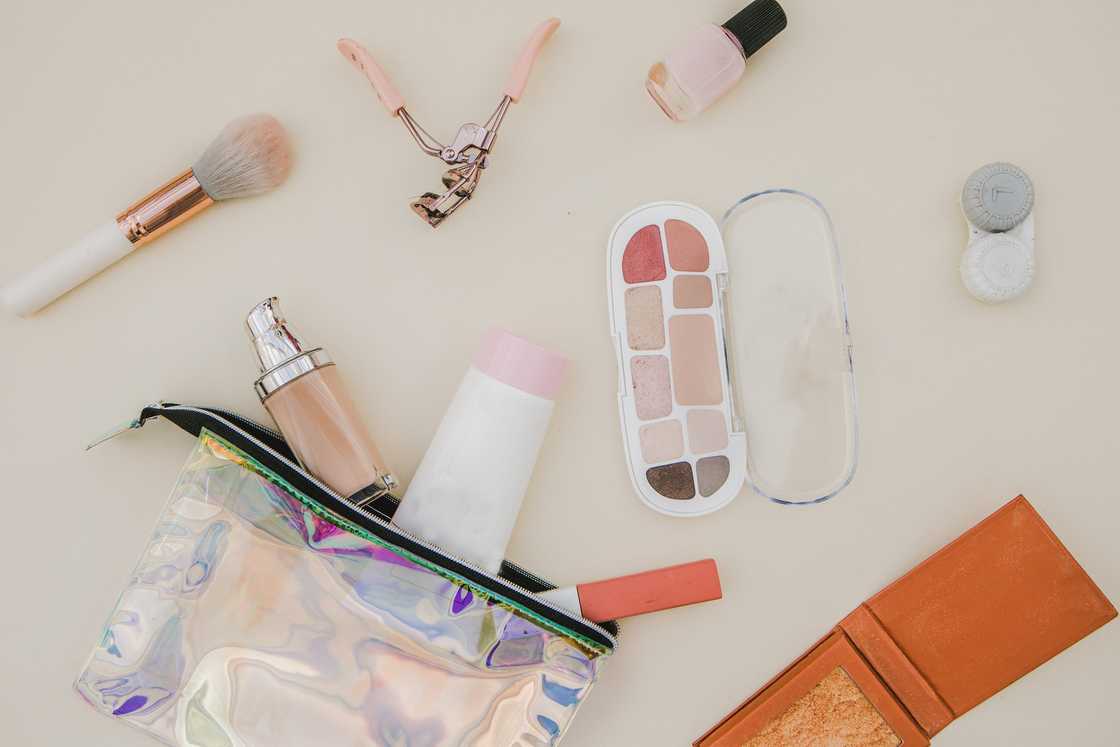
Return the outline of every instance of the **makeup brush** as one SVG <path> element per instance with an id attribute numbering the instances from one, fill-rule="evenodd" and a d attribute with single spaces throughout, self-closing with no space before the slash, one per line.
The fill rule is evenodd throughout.
<path id="1" fill-rule="evenodd" d="M 193 166 L 138 201 L 70 246 L 0 289 L 0 305 L 21 316 L 29 316 L 132 252 L 215 202 L 267 192 L 283 182 L 290 168 L 290 144 L 283 126 L 270 114 L 254 114 L 231 121 L 219 134 Z"/>

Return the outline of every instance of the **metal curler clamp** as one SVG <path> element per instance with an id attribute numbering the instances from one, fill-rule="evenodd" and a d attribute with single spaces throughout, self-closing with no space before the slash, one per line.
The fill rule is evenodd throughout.
<path id="1" fill-rule="evenodd" d="M 470 122 L 461 125 L 450 145 L 444 145 L 421 126 L 405 107 L 404 101 L 387 76 L 365 48 L 350 39 L 343 39 L 338 42 L 338 50 L 364 73 L 373 86 L 379 98 L 393 116 L 398 117 L 422 151 L 452 166 L 442 175 L 445 191 L 441 194 L 426 192 L 410 202 L 410 208 L 434 228 L 474 195 L 500 127 L 511 104 L 519 100 L 534 62 L 544 44 L 559 26 L 559 19 L 552 18 L 539 25 L 523 48 L 503 92 L 503 96 L 495 110 L 483 125 Z"/>

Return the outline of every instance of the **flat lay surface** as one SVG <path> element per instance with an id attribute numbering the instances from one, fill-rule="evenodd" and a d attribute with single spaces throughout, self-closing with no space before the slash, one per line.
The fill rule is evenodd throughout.
<path id="1" fill-rule="evenodd" d="M 8 528 L 0 552 L 7 588 L 0 623 L 0 719 L 10 744 L 141 747 L 151 738 L 94 713 L 71 690 L 158 518 L 192 443 L 177 427 L 157 421 L 85 453 L 83 446 L 158 399 L 221 407 L 268 422 L 252 384 L 258 372 L 242 326 L 251 306 L 274 294 L 308 340 L 328 348 L 391 471 L 407 486 L 488 327 L 501 325 L 571 360 L 506 556 L 559 585 L 572 585 L 710 557 L 718 562 L 724 599 L 626 620 L 618 649 L 562 742 L 569 747 L 689 744 L 804 652 L 860 603 L 1022 492 L 1107 597 L 1120 601 L 1120 492 L 1115 475 L 1120 321 L 1114 298 L 1120 263 L 1113 222 L 1120 122 L 1120 8 L 1100 0 L 1039 9 L 1010 1 L 925 3 L 784 1 L 790 26 L 748 59 L 742 80 L 713 106 L 686 123 L 671 123 L 643 89 L 646 73 L 692 27 L 725 21 L 743 7 L 737 2 L 423 5 L 328 1 L 282 7 L 261 1 L 184 8 L 136 2 L 68 5 L 8 0 L 1 26 L 0 215 L 9 229 L 0 258 L 0 284 L 61 248 L 191 164 L 227 121 L 256 111 L 274 114 L 292 138 L 292 175 L 274 193 L 218 204 L 28 319 L 0 315 L 0 460 L 6 479 Z M 609 335 L 607 240 L 618 219 L 647 202 L 687 201 L 717 219 L 742 196 L 771 187 L 795 187 L 821 200 L 832 218 L 843 262 L 858 401 L 858 465 L 850 486 L 818 507 L 778 507 L 745 486 L 725 507 L 704 516 L 677 519 L 651 510 L 636 494 L 619 421 L 617 356 Z M 946 727 L 935 745 L 1113 745 L 1120 726 L 1113 681 L 1120 662 L 1120 624 L 1113 621 Z M 536 24 L 552 14 L 562 19 L 503 124 L 481 184 L 468 204 L 434 231 L 409 209 L 410 199 L 438 188 L 442 164 L 424 156 L 334 45 L 344 36 L 371 50 L 420 122 L 445 142 L 464 121 L 482 121 L 493 111 L 518 50 Z M 1025 296 L 997 306 L 979 303 L 962 285 L 959 265 L 969 237 L 959 200 L 967 176 L 992 161 L 1010 161 L 1028 172 L 1034 185 L 1035 278 Z M 852 718 L 841 730 L 881 745 L 898 742 L 850 681 L 837 674 L 805 697 L 759 744 L 780 744 L 780 729 L 827 729 L 822 716 L 842 704 Z M 713 305 L 710 283 L 675 283 L 670 279 L 625 298 L 634 350 L 645 357 L 675 334 L 656 303 L 701 310 Z M 636 448 L 675 459 L 685 438 L 725 445 L 721 424 L 682 414 L 674 427 L 635 437 Z"/>

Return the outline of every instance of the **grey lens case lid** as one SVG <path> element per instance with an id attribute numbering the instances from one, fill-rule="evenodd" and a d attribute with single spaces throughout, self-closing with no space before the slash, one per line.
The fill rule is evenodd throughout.
<path id="1" fill-rule="evenodd" d="M 995 162 L 982 167 L 971 174 L 963 188 L 961 202 L 968 221 L 983 232 L 1000 232 L 1007 231 L 1022 223 L 1034 207 L 1034 187 L 1028 175 L 1017 166 L 1004 162 Z"/>

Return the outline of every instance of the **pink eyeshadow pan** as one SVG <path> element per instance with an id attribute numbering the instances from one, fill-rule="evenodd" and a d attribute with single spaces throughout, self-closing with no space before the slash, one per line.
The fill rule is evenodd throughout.
<path id="1" fill-rule="evenodd" d="M 723 400 L 722 387 L 717 350 L 714 320 L 708 314 L 674 315 L 669 320 L 669 337 L 672 353 L 672 376 L 677 402 L 682 405 L 719 405 Z"/>
<path id="2" fill-rule="evenodd" d="M 698 308 L 709 308 L 712 304 L 712 284 L 706 275 L 677 275 L 673 281 L 673 289 L 674 307 L 683 309 Z"/>
<path id="3" fill-rule="evenodd" d="M 636 414 L 640 420 L 650 420 L 668 416 L 672 410 L 672 393 L 670 384 L 669 359 L 662 355 L 648 355 L 631 358 L 631 372 L 635 401 Z"/>
<path id="4" fill-rule="evenodd" d="M 680 421 L 676 420 L 670 420 L 644 425 L 639 429 L 639 438 L 644 461 L 648 464 L 655 464 L 680 458 L 684 450 L 683 433 Z"/>
<path id="5" fill-rule="evenodd" d="M 631 284 L 662 280 L 666 277 L 665 262 L 659 228 L 655 225 L 648 225 L 636 232 L 629 240 L 622 257 L 622 271 L 625 282 Z"/>
<path id="6" fill-rule="evenodd" d="M 662 307 L 661 288 L 655 285 L 626 289 L 625 299 L 628 345 L 635 350 L 658 350 L 665 346 L 665 328 Z"/>
<path id="7" fill-rule="evenodd" d="M 707 244 L 701 233 L 688 222 L 674 219 L 665 221 L 665 229 L 670 265 L 674 270 L 689 272 L 703 272 L 707 270 L 709 265 L 709 252 Z"/>
<path id="8" fill-rule="evenodd" d="M 705 454 L 724 450 L 728 445 L 728 434 L 723 413 L 717 410 L 690 410 L 687 414 L 687 426 L 690 451 L 697 454 Z"/>

